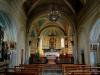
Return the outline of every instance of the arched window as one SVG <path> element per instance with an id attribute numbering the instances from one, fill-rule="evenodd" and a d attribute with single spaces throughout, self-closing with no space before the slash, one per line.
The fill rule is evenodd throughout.
<path id="1" fill-rule="evenodd" d="M 64 38 L 61 38 L 61 48 L 64 48 Z"/>

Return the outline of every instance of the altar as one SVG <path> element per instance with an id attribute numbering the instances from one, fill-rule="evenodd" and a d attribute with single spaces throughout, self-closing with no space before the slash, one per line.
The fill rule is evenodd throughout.
<path id="1" fill-rule="evenodd" d="M 60 49 L 42 49 L 44 50 L 44 54 L 48 61 L 48 64 L 56 64 L 55 61 L 59 56 L 60 54 L 59 50 L 60 52 Z"/>
<path id="2" fill-rule="evenodd" d="M 60 53 L 60 50 L 62 49 L 56 49 L 59 47 L 56 47 L 56 42 L 57 38 L 56 40 L 56 34 L 53 32 L 52 31 L 50 35 L 48 35 L 49 37 L 49 47 L 46 47 L 49 49 L 43 49 L 44 51 L 44 55 L 47 59 L 48 60 L 48 64 L 56 64 L 55 60 L 59 57 Z"/>

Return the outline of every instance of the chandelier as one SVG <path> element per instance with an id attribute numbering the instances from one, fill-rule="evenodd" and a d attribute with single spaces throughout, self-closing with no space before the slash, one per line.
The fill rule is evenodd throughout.
<path id="1" fill-rule="evenodd" d="M 55 3 L 53 3 L 50 8 L 48 15 L 48 19 L 53 22 L 55 22 L 60 18 L 60 14 Z"/>

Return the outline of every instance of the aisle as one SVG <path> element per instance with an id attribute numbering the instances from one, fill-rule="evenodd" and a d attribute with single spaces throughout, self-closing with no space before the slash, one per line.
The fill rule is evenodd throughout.
<path id="1" fill-rule="evenodd" d="M 62 75 L 62 72 L 60 71 L 46 71 L 41 75 Z"/>
<path id="2" fill-rule="evenodd" d="M 46 65 L 44 68 L 42 75 L 63 75 L 62 72 L 61 67 L 60 66 L 55 64 L 56 65 L 53 65 L 49 64 L 51 65 Z"/>

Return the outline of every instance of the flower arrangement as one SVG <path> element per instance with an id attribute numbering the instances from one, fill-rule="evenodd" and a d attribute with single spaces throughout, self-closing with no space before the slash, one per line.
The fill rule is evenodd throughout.
<path id="1" fill-rule="evenodd" d="M 39 52 L 36 52 L 35 55 L 35 60 L 38 61 L 40 60 L 40 56 Z"/>

